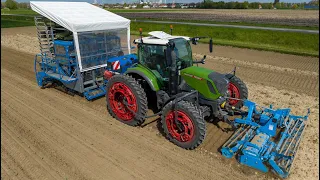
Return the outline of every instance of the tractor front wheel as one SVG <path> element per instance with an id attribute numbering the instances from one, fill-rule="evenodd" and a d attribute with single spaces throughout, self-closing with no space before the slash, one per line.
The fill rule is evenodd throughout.
<path id="1" fill-rule="evenodd" d="M 237 108 L 239 108 L 243 107 L 243 101 L 236 100 L 239 99 L 247 99 L 248 97 L 248 90 L 245 83 L 239 78 L 238 77 L 233 75 L 234 74 L 228 74 L 225 76 L 229 79 L 228 92 L 230 97 L 233 98 L 237 98 L 235 99 L 229 99 L 229 104 Z"/>
<path id="2" fill-rule="evenodd" d="M 107 104 L 107 108 L 111 116 L 122 122 L 131 126 L 136 126 L 140 125 L 144 123 L 145 117 L 147 110 L 147 99 L 146 94 L 141 86 L 135 79 L 130 76 L 126 75 L 114 75 L 108 82 L 106 87 L 107 91 L 106 98 Z"/>
<path id="3" fill-rule="evenodd" d="M 161 124 L 166 137 L 170 141 L 178 146 L 189 150 L 194 149 L 200 145 L 205 138 L 206 130 L 205 122 L 203 118 L 200 110 L 193 104 L 187 101 L 181 101 L 177 103 L 176 112 L 174 110 L 174 104 L 171 102 L 166 105 L 163 109 L 163 113 L 161 117 Z M 176 114 L 178 116 L 175 118 Z"/>

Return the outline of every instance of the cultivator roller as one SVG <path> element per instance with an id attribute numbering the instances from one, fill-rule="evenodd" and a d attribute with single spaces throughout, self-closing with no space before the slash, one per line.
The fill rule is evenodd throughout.
<path id="1" fill-rule="evenodd" d="M 268 172 L 268 167 L 271 167 L 273 172 L 284 178 L 288 177 L 291 168 L 300 143 L 301 138 L 306 126 L 306 122 L 310 113 L 309 109 L 306 116 L 296 116 L 290 114 L 290 109 L 281 109 L 273 110 L 271 104 L 269 109 L 261 107 L 258 109 L 256 104 L 245 99 L 244 104 L 248 109 L 248 112 L 242 112 L 242 118 L 235 118 L 234 125 L 238 128 L 231 137 L 222 147 L 221 152 L 226 158 L 230 158 L 237 154 L 238 154 L 238 161 L 242 164 L 255 168 L 264 172 Z"/>

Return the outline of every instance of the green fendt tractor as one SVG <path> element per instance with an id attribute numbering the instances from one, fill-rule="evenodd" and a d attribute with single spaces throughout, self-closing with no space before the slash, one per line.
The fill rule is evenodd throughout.
<path id="1" fill-rule="evenodd" d="M 205 120 L 223 120 L 228 121 L 228 115 L 232 115 L 235 109 L 239 109 L 243 106 L 243 102 L 239 99 L 247 99 L 248 95 L 247 87 L 234 73 L 222 74 L 206 68 L 195 66 L 194 65 L 200 63 L 205 64 L 205 57 L 201 60 L 197 61 L 193 60 L 190 42 L 196 45 L 201 37 L 192 38 L 181 36 L 173 36 L 160 31 L 155 31 L 148 33 L 152 36 L 135 39 L 133 43 L 138 45 L 137 53 L 138 63 L 134 64 L 130 67 L 122 74 L 106 71 L 104 76 L 108 81 L 106 88 L 107 107 L 110 114 L 119 121 L 132 126 L 138 126 L 142 124 L 147 117 L 148 104 L 156 105 L 157 112 L 152 116 L 161 115 L 161 126 L 166 136 L 170 141 L 179 146 L 186 149 L 193 149 L 200 145 L 204 139 L 206 134 L 206 129 Z M 209 49 L 212 53 L 212 41 L 210 38 Z"/>

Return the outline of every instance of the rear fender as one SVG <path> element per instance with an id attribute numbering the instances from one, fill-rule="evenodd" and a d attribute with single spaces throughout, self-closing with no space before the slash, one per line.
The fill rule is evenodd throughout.
<path id="1" fill-rule="evenodd" d="M 126 74 L 136 76 L 134 75 L 138 75 L 144 79 L 148 84 L 151 89 L 151 90 L 155 91 L 159 91 L 161 86 L 161 84 L 156 76 L 151 72 L 145 68 L 142 67 L 138 65 L 138 66 L 132 68 L 128 68 L 126 72 L 124 73 Z"/>

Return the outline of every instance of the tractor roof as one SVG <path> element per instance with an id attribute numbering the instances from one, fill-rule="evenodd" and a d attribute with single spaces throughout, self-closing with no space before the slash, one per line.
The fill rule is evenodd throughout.
<path id="1" fill-rule="evenodd" d="M 173 36 L 162 31 L 154 31 L 147 33 L 152 36 L 142 38 L 144 44 L 150 44 L 165 45 L 170 41 L 168 40 L 179 38 L 183 38 L 187 40 L 190 40 L 190 38 L 185 36 Z M 140 38 L 133 41 L 136 43 L 141 43 L 141 39 Z"/>

